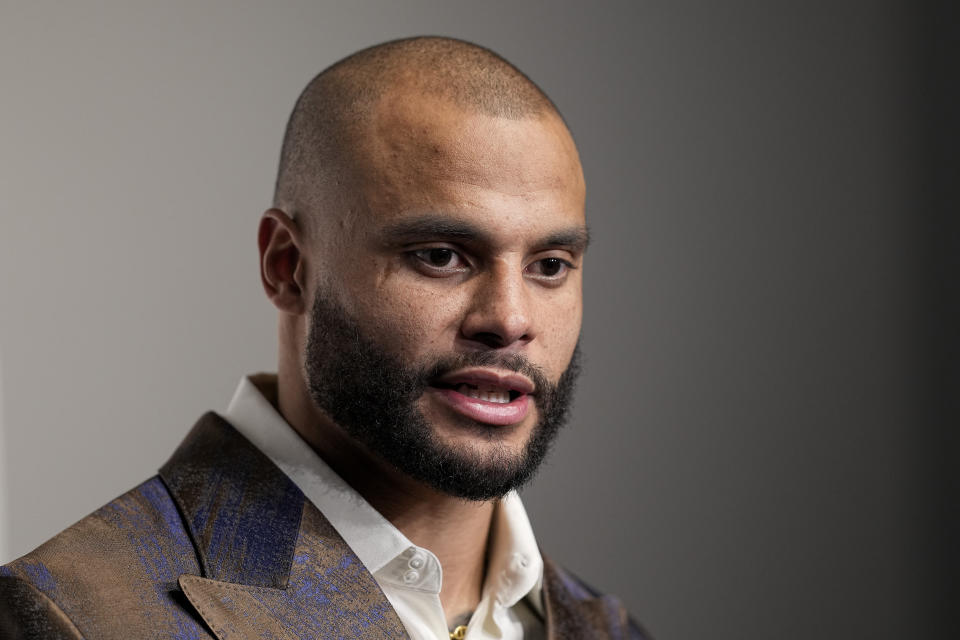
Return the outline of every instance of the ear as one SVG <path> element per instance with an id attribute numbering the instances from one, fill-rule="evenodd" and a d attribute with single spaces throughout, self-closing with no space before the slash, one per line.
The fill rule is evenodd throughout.
<path id="1" fill-rule="evenodd" d="M 302 242 L 299 226 L 284 212 L 276 208 L 265 211 L 261 219 L 258 231 L 258 243 L 260 258 L 260 270 L 263 287 L 267 296 L 278 310 L 293 315 L 302 314 L 306 308 L 306 302 L 304 297 L 305 285 L 305 267 L 301 251 Z"/>

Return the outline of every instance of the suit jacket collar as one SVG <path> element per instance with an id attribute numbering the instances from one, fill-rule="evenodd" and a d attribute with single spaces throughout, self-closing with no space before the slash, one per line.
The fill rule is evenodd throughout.
<path id="1" fill-rule="evenodd" d="M 159 473 L 181 512 L 198 555 L 202 576 L 181 575 L 178 584 L 201 618 L 220 640 L 247 638 L 408 638 L 402 623 L 369 572 L 324 517 L 271 461 L 217 414 L 210 412 L 201 418 Z"/>
<path id="2" fill-rule="evenodd" d="M 182 515 L 198 557 L 203 576 L 181 575 L 179 583 L 190 603 L 220 640 L 247 638 L 408 638 L 402 623 L 371 575 L 330 524 L 285 474 L 220 416 L 212 412 L 204 414 L 159 473 Z M 545 557 L 544 598 L 548 639 L 636 637 L 622 606 L 615 598 L 599 596 Z"/>
<path id="3" fill-rule="evenodd" d="M 212 411 L 201 418 L 159 473 L 181 511 L 198 554 L 201 568 L 205 577 L 228 582 L 284 589 L 288 581 L 304 503 L 304 495 L 272 462 L 244 438 L 228 423 Z"/>
<path id="4" fill-rule="evenodd" d="M 615 596 L 602 596 L 544 556 L 544 600 L 546 619 L 547 640 L 562 640 L 576 638 L 620 638 L 634 640 L 648 640 L 649 634 L 630 618 L 622 603 Z"/>
<path id="5" fill-rule="evenodd" d="M 245 640 L 249 638 L 314 640 L 340 638 L 409 640 L 403 624 L 370 574 L 334 531 L 329 523 L 311 503 L 305 503 L 287 589 L 282 589 L 232 583 L 195 576 L 181 575 L 179 584 L 187 598 L 219 640 Z"/>

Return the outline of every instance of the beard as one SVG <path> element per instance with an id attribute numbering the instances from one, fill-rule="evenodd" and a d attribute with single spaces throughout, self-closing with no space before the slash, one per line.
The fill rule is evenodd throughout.
<path id="1" fill-rule="evenodd" d="M 492 350 L 449 354 L 418 366 L 408 366 L 361 332 L 359 325 L 331 296 L 317 290 L 306 344 L 305 372 L 309 391 L 314 404 L 355 440 L 405 474 L 441 492 L 464 499 L 479 501 L 498 498 L 526 484 L 541 464 L 569 414 L 580 361 L 579 341 L 569 364 L 556 383 L 551 383 L 540 369 L 521 354 L 503 354 Z M 455 370 L 473 366 L 502 368 L 525 375 L 535 384 L 538 422 L 520 453 L 514 453 L 503 443 L 492 444 L 482 452 L 466 447 L 455 447 L 441 440 L 416 404 L 437 378 Z M 501 427 L 489 426 L 464 417 L 458 422 L 465 429 L 494 443 Z"/>

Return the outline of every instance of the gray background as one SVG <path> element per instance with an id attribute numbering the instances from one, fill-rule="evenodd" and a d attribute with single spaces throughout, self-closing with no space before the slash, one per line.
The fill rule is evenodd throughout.
<path id="1" fill-rule="evenodd" d="M 957 48 L 947 2 L 749 2 L 465 3 L 375 2 L 0 3 L 0 426 L 6 508 L 0 498 L 0 562 L 19 555 L 154 472 L 203 410 L 224 408 L 241 374 L 275 367 L 274 312 L 260 291 L 255 244 L 256 220 L 269 202 L 284 121 L 301 87 L 315 72 L 354 50 L 390 38 L 425 33 L 459 36 L 492 47 L 529 73 L 560 105 L 579 143 L 588 180 L 588 216 L 597 240 L 588 255 L 584 342 L 588 358 L 573 424 L 525 499 L 544 549 L 601 589 L 617 593 L 658 638 L 946 638 L 957 527 L 955 501 L 956 321 L 955 160 L 951 56 Z"/>

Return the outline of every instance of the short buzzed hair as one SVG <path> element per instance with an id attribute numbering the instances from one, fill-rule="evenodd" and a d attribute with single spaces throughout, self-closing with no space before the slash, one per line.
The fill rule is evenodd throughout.
<path id="1" fill-rule="evenodd" d="M 331 175 L 344 169 L 348 156 L 380 98 L 392 87 L 402 86 L 421 94 L 448 100 L 459 107 L 496 117 L 519 119 L 551 113 L 560 115 L 554 104 L 538 86 L 517 68 L 493 51 L 472 43 L 452 38 L 424 36 L 391 41 L 364 49 L 332 65 L 313 78 L 300 95 L 289 118 L 282 147 L 273 205 L 294 216 L 294 209 L 308 204 Z"/>

